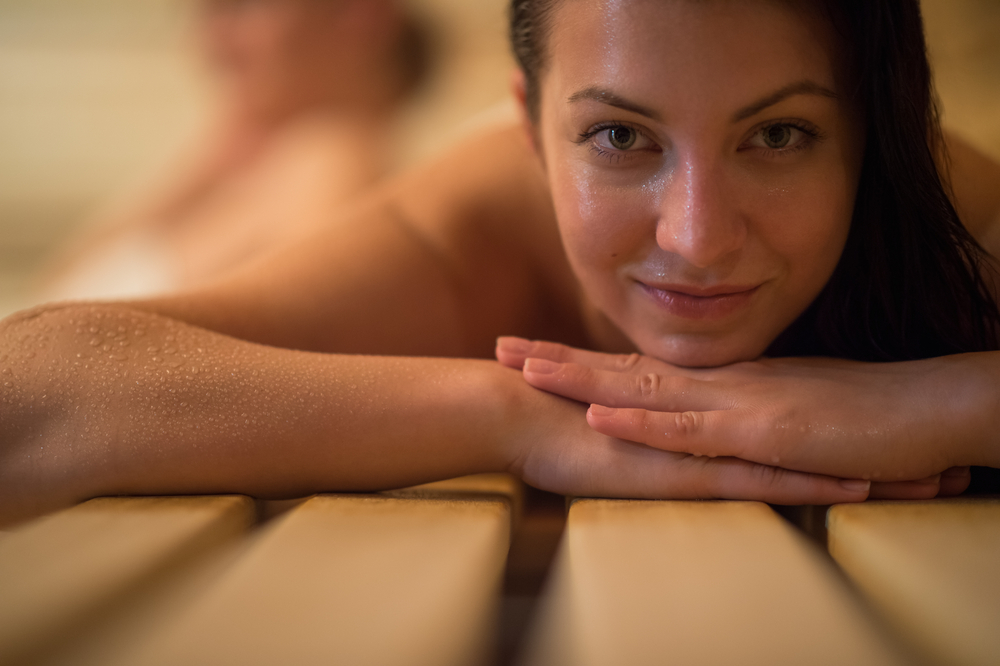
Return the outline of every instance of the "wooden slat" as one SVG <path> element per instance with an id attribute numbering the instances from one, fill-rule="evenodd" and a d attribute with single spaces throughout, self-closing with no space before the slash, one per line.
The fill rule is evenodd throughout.
<path id="1" fill-rule="evenodd" d="M 137 594 L 162 572 L 203 553 L 246 530 L 253 520 L 254 508 L 250 498 L 230 496 L 209 497 L 131 498 L 100 498 L 44 518 L 7 533 L 0 540 L 0 663 L 12 664 L 57 647 L 83 625 L 92 622 L 130 596 Z"/>
<path id="2" fill-rule="evenodd" d="M 142 649 L 121 662 L 131 664 L 395 664 L 444 666 L 482 662 L 488 648 L 510 528 L 510 502 L 496 499 L 470 500 L 413 499 L 370 496 L 317 496 L 291 510 L 263 533 L 246 555 L 214 584 L 197 604 Z"/>
<path id="3" fill-rule="evenodd" d="M 525 490 L 522 482 L 511 474 L 497 473 L 485 473 L 465 476 L 378 493 L 383 496 L 401 498 L 470 499 L 482 499 L 488 497 L 502 498 L 510 503 L 514 520 L 516 521 L 523 507 Z M 262 500 L 257 503 L 262 518 L 269 519 L 280 515 L 306 501 L 308 497 L 286 500 Z"/>
<path id="4" fill-rule="evenodd" d="M 492 497 L 505 499 L 511 506 L 513 521 L 517 520 L 523 509 L 525 491 L 523 482 L 510 474 L 498 473 L 487 473 L 459 477 L 381 493 L 383 495 L 394 497 L 432 498 L 437 499 L 482 499 Z"/>
<path id="5" fill-rule="evenodd" d="M 827 561 L 765 504 L 736 502 L 665 502 L 598 500 L 578 500 L 573 503 L 555 572 L 527 658 L 528 663 L 549 666 L 572 665 L 715 664 L 901 664 L 894 648 L 873 628 Z"/>
<path id="6" fill-rule="evenodd" d="M 924 652 L 929 661 L 952 665 L 1000 665 L 1000 499 L 956 499 L 898 502 L 882 501 L 832 507 L 829 513 L 829 544 L 831 555 L 905 637 Z"/>

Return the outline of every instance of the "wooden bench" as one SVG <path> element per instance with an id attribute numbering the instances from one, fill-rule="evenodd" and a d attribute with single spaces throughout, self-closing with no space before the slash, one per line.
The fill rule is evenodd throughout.
<path id="1" fill-rule="evenodd" d="M 542 666 L 573 665 L 714 664 L 898 664 L 904 662 L 892 645 L 879 634 L 820 554 L 765 504 L 745 502 L 661 502 L 614 500 L 576 500 L 570 507 L 567 528 L 536 636 L 532 639 L 528 663 Z"/>
<path id="2" fill-rule="evenodd" d="M 1000 664 L 1000 499 L 956 499 L 902 502 L 876 501 L 858 505 L 840 505 L 830 509 L 828 520 L 830 554 L 906 640 L 917 648 L 927 663 L 983 666 Z"/>
<path id="3" fill-rule="evenodd" d="M 190 566 L 174 576 L 168 590 L 146 584 L 156 569 L 179 568 L 179 556 L 207 543 L 206 532 L 219 543 L 249 525 L 255 506 L 248 498 L 128 498 L 95 500 L 13 532 L 0 538 L 0 617 L 0 663 L 149 664 L 274 664 L 278 663 L 463 664 L 484 662 L 492 651 L 498 598 L 514 508 L 519 505 L 520 484 L 503 475 L 468 478 L 375 495 L 320 495 L 291 507 L 248 537 L 232 545 L 223 556 L 203 554 L 211 566 Z M 116 614 L 105 600 L 126 589 L 145 595 Z M 8 581 L 17 581 L 16 595 L 6 594 Z M 176 588 L 197 589 L 195 594 L 176 593 Z"/>
<path id="4" fill-rule="evenodd" d="M 370 495 L 323 495 L 292 502 L 256 502 L 243 497 L 120 498 L 95 500 L 0 534 L 0 664 L 97 666 L 173 664 L 494 664 L 500 582 L 511 533 L 524 509 L 523 487 L 511 477 L 492 474 Z M 902 664 L 915 653 L 920 664 L 1000 664 L 998 565 L 1000 558 L 1000 504 L 996 499 L 871 504 L 834 507 L 829 514 L 831 551 L 879 613 L 867 606 L 826 555 L 768 507 L 758 503 L 575 500 L 569 508 L 567 526 L 521 662 L 557 666 L 561 664 Z M 898 630 L 886 631 L 883 616 Z"/>
<path id="5" fill-rule="evenodd" d="M 174 497 L 148 498 L 95 499 L 0 536 L 0 664 L 13 664 L 36 659 L 90 630 L 97 619 L 144 592 L 161 577 L 242 533 L 251 525 L 254 515 L 253 501 L 244 497 Z"/>

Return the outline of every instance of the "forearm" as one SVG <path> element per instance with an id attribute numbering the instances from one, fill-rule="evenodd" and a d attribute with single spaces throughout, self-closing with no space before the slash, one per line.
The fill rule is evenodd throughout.
<path id="1" fill-rule="evenodd" d="M 504 387 L 520 381 L 516 374 L 486 361 L 326 355 L 284 350 L 247 343 L 150 314 L 113 306 L 66 306 L 6 321 L 0 331 L 3 386 L 0 482 L 6 513 L 31 513 L 99 494 L 240 492 L 263 497 L 291 496 L 326 490 L 368 490 L 394 487 L 476 472 L 505 469 L 508 461 Z"/>
<path id="2" fill-rule="evenodd" d="M 957 464 L 1000 468 L 1000 350 L 947 357 L 940 360 L 947 366 L 951 377 L 949 394 L 952 406 L 953 426 L 957 433 L 968 433 L 962 440 L 964 444 Z"/>
<path id="3" fill-rule="evenodd" d="M 648 357 L 613 356 L 549 343 L 511 338 L 499 341 L 498 358 L 509 367 L 523 367 L 527 382 L 544 390 L 605 409 L 590 408 L 587 421 L 597 432 L 665 450 L 704 456 L 730 456 L 808 473 L 888 483 L 926 480 L 950 468 L 976 465 L 1000 468 L 1000 351 L 973 353 L 897 363 L 867 363 L 830 359 L 768 359 L 707 370 L 682 370 Z"/>

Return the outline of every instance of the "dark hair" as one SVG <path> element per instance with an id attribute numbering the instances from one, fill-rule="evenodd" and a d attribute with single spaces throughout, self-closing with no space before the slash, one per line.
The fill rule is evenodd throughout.
<path id="1" fill-rule="evenodd" d="M 549 18 L 557 0 L 512 0 L 509 11 L 509 34 L 514 57 L 524 75 L 525 83 L 526 106 L 533 119 L 537 120 L 539 103 L 539 87 L 547 57 L 545 47 L 547 43 L 550 24 Z"/>
<path id="2" fill-rule="evenodd" d="M 392 63 L 397 72 L 399 83 L 397 98 L 402 101 L 416 94 L 427 81 L 430 71 L 434 68 L 436 57 L 433 47 L 435 40 L 432 27 L 424 17 L 409 10 L 404 10 L 400 32 L 391 52 Z"/>
<path id="3" fill-rule="evenodd" d="M 933 93 L 918 0 L 823 0 L 823 6 L 843 40 L 855 71 L 856 92 L 865 110 L 867 138 L 851 227 L 845 249 L 829 282 L 805 312 L 772 343 L 768 356 L 817 355 L 875 361 L 916 359 L 957 353 L 997 349 L 1000 314 L 982 272 L 995 270 L 993 261 L 962 225 L 940 175 L 934 156 L 944 159 L 943 143 Z M 537 118 L 539 82 L 545 68 L 549 20 L 557 0 L 512 0 L 510 11 L 510 35 L 515 56 L 524 74 L 529 112 Z"/>

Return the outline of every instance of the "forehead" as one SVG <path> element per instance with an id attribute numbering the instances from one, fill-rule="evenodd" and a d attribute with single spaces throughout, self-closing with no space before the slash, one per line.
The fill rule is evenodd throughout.
<path id="1" fill-rule="evenodd" d="M 548 76 L 566 86 L 601 86 L 653 106 L 713 100 L 723 97 L 755 99 L 763 89 L 778 89 L 795 81 L 808 80 L 835 90 L 842 89 L 839 45 L 831 27 L 811 2 L 787 2 L 756 0 L 562 0 L 551 18 L 548 49 Z"/>

